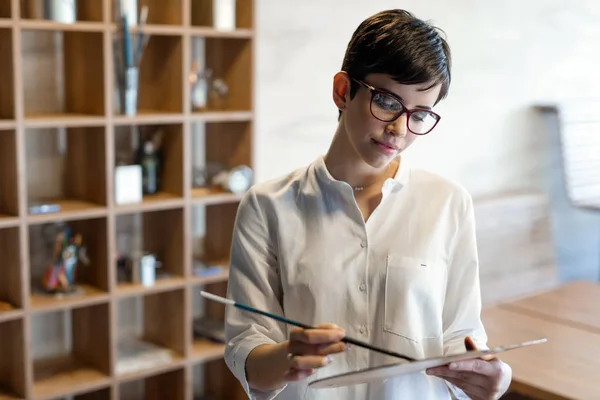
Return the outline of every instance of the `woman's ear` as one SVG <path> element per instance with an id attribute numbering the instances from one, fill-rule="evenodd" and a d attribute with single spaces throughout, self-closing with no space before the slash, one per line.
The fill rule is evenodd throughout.
<path id="1" fill-rule="evenodd" d="M 341 71 L 335 74 L 333 84 L 333 98 L 334 102 L 339 110 L 343 110 L 350 99 L 350 79 L 347 73 L 343 71 Z"/>

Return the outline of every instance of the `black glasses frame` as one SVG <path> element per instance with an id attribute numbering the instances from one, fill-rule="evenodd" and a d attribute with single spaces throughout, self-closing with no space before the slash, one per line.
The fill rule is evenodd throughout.
<path id="1" fill-rule="evenodd" d="M 406 125 L 407 129 L 412 133 L 416 135 L 425 135 L 431 132 L 437 125 L 441 119 L 440 115 L 430 110 L 422 109 L 415 109 L 409 110 L 402 102 L 400 98 L 396 95 L 387 91 L 381 90 L 374 87 L 359 79 L 351 78 L 354 81 L 360 84 L 369 90 L 371 94 L 370 105 L 370 111 L 373 117 L 383 122 L 392 122 L 399 118 L 402 114 L 407 113 Z M 380 118 L 376 116 L 372 109 L 374 97 L 378 94 L 388 96 L 397 101 L 401 105 L 402 109 L 389 120 Z M 409 122 L 412 114 L 418 112 L 426 112 L 434 116 L 435 120 L 435 124 L 426 132 L 415 132 L 410 129 Z"/>

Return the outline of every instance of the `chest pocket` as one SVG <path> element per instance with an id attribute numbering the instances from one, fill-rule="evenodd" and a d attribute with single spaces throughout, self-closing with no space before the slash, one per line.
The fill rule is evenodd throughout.
<path id="1" fill-rule="evenodd" d="M 439 338 L 442 334 L 442 316 L 445 290 L 446 270 L 443 263 L 437 260 L 429 260 L 397 255 L 388 255 L 386 262 L 385 274 L 384 315 L 384 331 L 403 337 L 413 342 L 419 342 L 425 339 Z"/>

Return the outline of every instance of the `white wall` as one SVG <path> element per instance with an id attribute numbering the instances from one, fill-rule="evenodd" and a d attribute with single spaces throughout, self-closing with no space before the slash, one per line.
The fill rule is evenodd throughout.
<path id="1" fill-rule="evenodd" d="M 405 8 L 423 19 L 431 20 L 446 32 L 453 54 L 453 81 L 449 97 L 436 109 L 443 117 L 433 134 L 418 140 L 406 153 L 413 162 L 460 180 L 474 196 L 506 191 L 538 187 L 545 171 L 548 141 L 540 118 L 530 108 L 538 102 L 548 103 L 556 99 L 593 96 L 600 91 L 600 76 L 597 65 L 600 60 L 600 3 L 596 0 L 529 0 L 452 0 L 403 1 L 393 0 L 258 0 L 256 64 L 256 125 L 255 164 L 258 181 L 275 177 L 307 163 L 326 151 L 337 123 L 337 111 L 331 99 L 332 77 L 340 68 L 347 43 L 353 31 L 363 19 L 386 8 Z"/>

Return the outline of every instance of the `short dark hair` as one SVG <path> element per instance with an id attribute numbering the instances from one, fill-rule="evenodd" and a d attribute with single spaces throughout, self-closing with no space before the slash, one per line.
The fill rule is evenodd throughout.
<path id="1" fill-rule="evenodd" d="M 375 14 L 363 21 L 354 32 L 345 52 L 342 68 L 350 77 L 361 80 L 371 73 L 381 73 L 389 75 L 397 82 L 403 84 L 421 84 L 432 81 L 432 87 L 441 83 L 441 91 L 436 103 L 443 99 L 447 96 L 451 80 L 451 57 L 449 45 L 445 39 L 441 36 L 442 30 L 424 21 L 417 18 L 410 12 L 399 9 L 391 9 Z M 357 85 L 352 81 L 350 94 L 352 99 L 358 89 Z"/>

